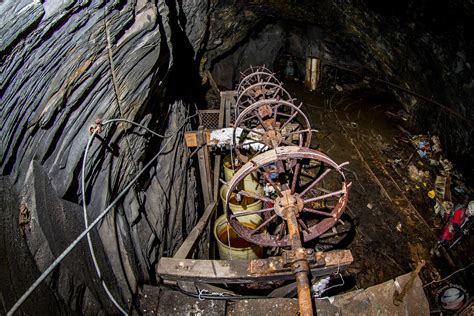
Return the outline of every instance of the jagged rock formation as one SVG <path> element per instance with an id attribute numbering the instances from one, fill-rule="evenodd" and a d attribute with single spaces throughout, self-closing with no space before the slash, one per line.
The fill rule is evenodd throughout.
<path id="1" fill-rule="evenodd" d="M 20 197 L 9 189 L 1 190 L 9 207 L 1 207 L 5 223 L 15 223 L 14 209 L 27 209 L 36 216 L 21 225 L 10 225 L 8 231 L 20 251 L 16 259 L 28 257 L 29 278 L 10 280 L 16 289 L 4 302 L 9 307 L 30 281 L 82 230 L 80 173 L 84 147 L 89 136 L 89 127 L 96 119 L 125 118 L 141 123 L 163 134 L 169 133 L 185 123 L 185 117 L 194 113 L 194 105 L 205 107 L 203 96 L 209 72 L 212 68 L 219 80 L 231 82 L 244 64 L 254 62 L 249 54 L 259 55 L 255 62 L 271 65 L 281 47 L 291 45 L 296 55 L 317 54 L 332 60 L 350 60 L 375 75 L 432 97 L 449 107 L 459 115 L 447 114 L 443 109 L 396 91 L 392 91 L 413 116 L 413 124 L 439 134 L 452 158 L 467 172 L 472 172 L 469 159 L 474 147 L 472 130 L 474 82 L 472 76 L 472 36 L 469 25 L 457 21 L 472 20 L 474 7 L 463 0 L 448 3 L 447 18 L 428 10 L 433 5 L 428 0 L 412 4 L 403 1 L 386 11 L 370 0 L 360 2 L 335 0 L 309 1 L 145 1 L 58 1 L 8 0 L 0 3 L 0 76 L 1 132 L 0 169 L 3 175 L 8 175 Z M 130 305 L 138 284 L 155 282 L 154 265 L 159 257 L 174 252 L 198 218 L 198 184 L 190 161 L 179 134 L 167 147 L 155 166 L 130 190 L 120 205 L 100 225 L 94 240 L 101 258 L 100 264 L 108 273 L 108 282 L 124 307 Z M 93 143 L 87 169 L 87 191 L 90 220 L 95 218 L 143 165 L 161 149 L 163 141 L 125 123 L 106 126 L 102 134 L 106 142 L 119 150 L 110 153 L 98 140 Z M 52 276 L 42 293 L 59 307 L 55 312 L 97 313 L 115 311 L 97 283 L 86 249 L 81 246 L 74 258 L 81 261 L 80 268 L 70 259 Z M 48 183 L 47 187 L 24 190 L 27 183 Z M 28 256 L 40 244 L 48 254 L 40 257 L 35 252 Z M 449 32 L 437 30 L 437 23 L 448 22 Z M 59 231 L 47 223 L 50 217 L 58 219 Z M 46 194 L 55 207 L 49 208 L 37 201 L 44 201 Z M 16 258 L 13 252 L 2 252 L 7 258 Z M 25 311 L 34 312 L 34 304 L 27 305 Z M 20 272 L 26 267 L 12 266 L 12 270 Z M 20 227 L 28 229 L 21 236 Z M 27 204 L 22 208 L 18 200 Z"/>

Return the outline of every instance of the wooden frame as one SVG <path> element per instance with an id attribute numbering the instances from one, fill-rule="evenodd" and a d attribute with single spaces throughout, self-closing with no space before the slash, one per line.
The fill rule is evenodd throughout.
<path id="1" fill-rule="evenodd" d="M 212 283 L 243 283 L 266 282 L 295 279 L 291 268 L 264 272 L 264 271 L 252 273 L 252 266 L 265 264 L 269 266 L 276 260 L 279 260 L 279 257 L 246 261 L 247 260 L 202 260 L 171 258 L 163 257 L 158 263 L 157 272 L 163 280 L 172 281 L 185 281 Z M 326 275 L 339 271 L 343 271 L 354 261 L 350 250 L 338 250 L 320 254 L 320 260 L 324 264 L 315 266 L 311 270 L 312 277 Z"/>

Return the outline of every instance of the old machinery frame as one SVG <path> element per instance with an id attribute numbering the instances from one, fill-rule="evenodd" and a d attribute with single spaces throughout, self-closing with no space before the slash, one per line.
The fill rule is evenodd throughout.
<path id="1" fill-rule="evenodd" d="M 172 258 L 161 257 L 156 271 L 164 282 L 187 288 L 198 283 L 201 288 L 211 287 L 214 291 L 217 287 L 207 284 L 270 282 L 295 279 L 295 283 L 278 288 L 271 293 L 270 297 L 284 296 L 288 288 L 297 289 L 300 315 L 312 315 L 313 311 L 309 274 L 316 277 L 344 270 L 354 261 L 349 250 L 338 250 L 326 252 L 316 252 L 310 248 L 304 248 L 303 242 L 325 237 L 338 221 L 347 205 L 351 186 L 343 172 L 343 168 L 347 163 L 338 164 L 322 152 L 310 148 L 313 130 L 307 117 L 278 80 L 265 66 L 252 67 L 241 73 L 241 81 L 236 91 L 222 92 L 219 126 L 226 122 L 227 127 L 232 121 L 231 114 L 236 115 L 231 138 L 223 143 L 231 145 L 232 169 L 234 173 L 228 184 L 228 189 L 223 207 L 228 222 L 237 235 L 249 242 L 273 249 L 279 249 L 279 255 L 263 259 L 245 260 L 202 260 L 189 259 L 200 237 L 206 229 L 210 235 L 209 223 L 213 218 L 219 203 L 219 182 L 221 155 L 216 155 L 213 169 L 211 169 L 211 146 L 220 146 L 212 136 L 211 132 L 201 126 L 197 132 L 186 132 L 185 137 L 187 147 L 197 147 L 203 193 L 207 206 L 200 220 Z M 245 197 L 262 201 L 263 209 L 237 211 L 230 208 L 230 200 Z M 239 222 L 241 216 L 259 214 L 263 219 L 259 226 L 250 228 Z M 244 191 L 245 181 L 250 177 L 264 189 L 260 193 Z M 242 162 L 235 166 L 236 158 Z"/>

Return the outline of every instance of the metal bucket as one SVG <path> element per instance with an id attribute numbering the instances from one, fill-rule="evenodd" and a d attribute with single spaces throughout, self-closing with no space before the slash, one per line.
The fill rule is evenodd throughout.
<path id="1" fill-rule="evenodd" d="M 251 243 L 239 237 L 228 223 L 225 214 L 217 219 L 214 226 L 214 235 L 217 241 L 220 259 L 225 260 L 238 259 L 242 260 L 257 259 L 262 257 L 263 251 L 263 247 Z M 243 225 L 251 229 L 257 228 L 264 220 L 258 215 L 253 214 L 240 217 L 238 219 Z"/>
<path id="2" fill-rule="evenodd" d="M 243 184 L 243 188 L 242 189 L 248 192 L 256 193 L 259 194 L 263 194 L 263 187 L 259 183 L 257 180 L 257 173 L 253 173 L 244 178 Z M 232 156 L 228 155 L 223 158 L 224 175 L 225 181 L 228 182 L 230 181 L 234 174 L 239 169 L 232 170 L 232 168 L 227 168 L 229 167 L 225 166 L 231 163 L 231 157 Z"/>
<path id="3" fill-rule="evenodd" d="M 245 203 L 250 198 L 242 196 L 242 201 L 239 203 L 235 200 L 231 198 L 229 205 L 230 208 L 234 213 L 246 211 L 256 211 L 262 209 L 262 201 L 260 200 L 254 200 L 249 203 Z M 220 190 L 220 194 L 222 202 L 222 204 L 225 208 L 226 202 L 226 196 L 229 189 L 228 184 L 223 184 Z"/>

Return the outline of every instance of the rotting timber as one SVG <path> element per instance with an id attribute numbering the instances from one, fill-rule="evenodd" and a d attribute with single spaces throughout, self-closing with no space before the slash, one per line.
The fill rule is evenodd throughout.
<path id="1" fill-rule="evenodd" d="M 201 126 L 198 131 L 186 133 L 187 147 L 197 147 L 204 200 L 208 206 L 199 222 L 173 258 L 162 257 L 157 268 L 157 273 L 165 282 L 188 288 L 190 283 L 234 283 L 267 282 L 295 278 L 301 315 L 313 315 L 309 273 L 314 277 L 327 275 L 347 268 L 353 261 L 350 250 L 340 250 L 325 253 L 303 248 L 303 243 L 321 236 L 337 223 L 347 204 L 351 183 L 347 183 L 342 168 L 346 163 L 338 164 L 321 152 L 309 148 L 313 131 L 305 114 L 300 110 L 301 106 L 294 105 L 293 100 L 270 71 L 264 67 L 252 67 L 242 73 L 242 78 L 236 93 L 221 93 L 218 127 L 223 127 L 223 121 L 231 122 L 231 117 L 223 118 L 225 113 L 230 114 L 233 106 L 236 119 L 233 125 L 232 139 L 227 142 L 231 151 L 235 150 L 235 159 L 231 159 L 233 171 L 238 161 L 243 164 L 228 183 L 229 188 L 224 208 L 228 223 L 241 238 L 258 245 L 277 248 L 276 253 L 281 254 L 265 259 L 243 260 L 200 260 L 188 259 L 217 207 L 221 157 L 215 159 L 213 182 L 209 181 L 212 173 L 209 147 L 215 145 L 223 146 L 211 137 L 212 132 Z M 229 206 L 232 197 L 239 199 L 246 197 L 261 201 L 264 206 L 261 210 L 237 212 Z M 254 178 L 267 189 L 265 194 L 245 191 L 243 181 L 250 176 Z M 242 224 L 238 219 L 253 214 L 263 215 L 263 223 L 252 229 Z M 331 185 L 325 187 L 321 185 L 325 179 L 331 179 Z"/>

